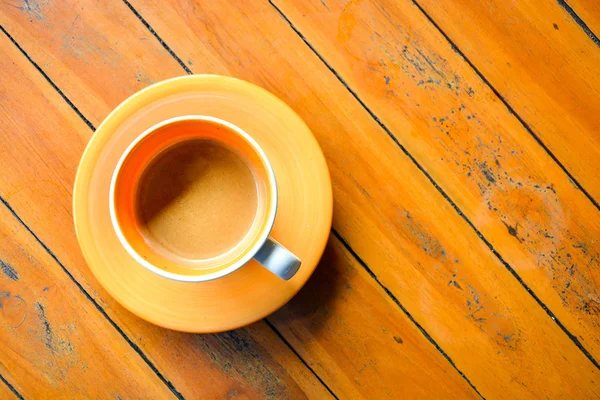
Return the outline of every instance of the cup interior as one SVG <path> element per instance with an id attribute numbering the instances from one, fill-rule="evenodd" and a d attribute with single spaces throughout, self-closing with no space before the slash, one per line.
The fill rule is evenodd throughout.
<path id="1" fill-rule="evenodd" d="M 234 125 L 212 117 L 188 116 L 165 121 L 144 132 L 130 145 L 121 158 L 112 178 L 110 200 L 111 218 L 119 239 L 130 254 L 141 264 L 153 271 L 169 278 L 188 281 L 199 281 L 213 279 L 235 270 L 249 260 L 266 240 L 274 220 L 276 207 L 276 188 L 273 172 L 263 151 L 249 135 Z M 203 208 L 206 204 L 197 205 L 190 200 L 190 190 L 203 191 L 203 187 L 191 187 L 188 178 L 185 185 L 178 184 L 181 174 L 191 174 L 186 158 L 193 159 L 199 154 L 209 153 L 213 155 L 219 152 L 230 153 L 226 158 L 216 159 L 215 163 L 225 164 L 223 168 L 232 169 L 235 163 L 243 163 L 249 174 L 251 181 L 243 180 L 245 192 L 236 193 L 235 203 L 227 204 L 229 188 L 237 189 L 241 184 L 229 175 L 217 176 L 211 182 L 218 186 L 211 195 L 212 202 L 225 214 L 219 215 L 214 208 Z M 174 241 L 167 243 L 151 233 L 152 222 L 159 227 L 165 227 L 171 238 L 181 238 L 181 243 Z M 194 165 L 192 180 L 210 170 L 212 159 L 200 159 L 200 167 Z M 194 252 L 194 234 L 198 235 L 203 253 Z M 176 220 L 166 219 L 175 208 L 179 214 Z M 148 195 L 148 184 L 160 195 L 156 197 Z M 218 239 L 222 237 L 235 242 L 230 245 Z M 180 164 L 187 166 L 185 172 L 177 169 Z"/>

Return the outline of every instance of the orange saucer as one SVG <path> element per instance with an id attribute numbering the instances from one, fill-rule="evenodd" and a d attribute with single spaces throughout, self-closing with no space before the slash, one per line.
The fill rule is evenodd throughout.
<path id="1" fill-rule="evenodd" d="M 258 86 L 233 78 L 210 75 L 196 75 L 171 79 L 151 86 L 133 95 L 117 107 L 98 128 L 82 156 L 75 183 L 73 204 L 75 225 L 79 242 L 88 265 L 98 280 L 119 303 L 140 317 L 160 326 L 181 331 L 204 333 L 230 330 L 259 320 L 283 306 L 303 286 L 314 270 L 324 250 L 332 221 L 332 193 L 330 177 L 323 154 L 308 127 L 293 110 L 273 95 Z M 274 169 L 279 193 L 279 203 L 274 227 L 270 235 L 302 259 L 302 267 L 293 279 L 285 281 L 273 275 L 253 260 L 231 274 L 213 281 L 197 283 L 177 282 L 154 274 L 134 261 L 121 245 L 111 224 L 108 201 L 110 178 L 119 159 L 127 147 L 139 134 L 160 121 L 177 116 L 194 114 L 218 117 L 238 126 L 253 136 L 264 150 Z"/>

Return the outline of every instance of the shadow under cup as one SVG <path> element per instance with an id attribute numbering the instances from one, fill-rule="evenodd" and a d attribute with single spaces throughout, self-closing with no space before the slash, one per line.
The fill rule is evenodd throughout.
<path id="1" fill-rule="evenodd" d="M 214 118 L 199 117 L 178 118 L 161 123 L 142 134 L 126 151 L 116 168 L 111 184 L 111 216 L 120 240 L 129 253 L 140 263 L 154 272 L 173 279 L 188 280 L 208 280 L 227 274 L 247 262 L 266 240 L 274 220 L 277 194 L 273 174 L 264 155 L 256 143 L 246 134 L 235 126 Z M 181 245 L 163 242 L 149 232 L 149 219 L 157 219 L 156 225 L 164 228 L 172 238 L 182 238 Z M 148 195 L 148 185 L 152 185 L 155 195 Z M 198 244 L 199 251 L 194 251 L 196 237 L 200 238 Z M 194 202 L 194 196 L 209 200 Z M 175 213 L 176 218 L 168 220 L 170 214 Z M 228 240 L 233 242 L 223 249 Z M 227 196 L 231 191 L 234 200 Z M 225 241 L 217 242 L 221 236 Z"/>

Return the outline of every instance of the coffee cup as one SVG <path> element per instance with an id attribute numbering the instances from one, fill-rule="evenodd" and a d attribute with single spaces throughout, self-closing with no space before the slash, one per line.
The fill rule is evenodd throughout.
<path id="1" fill-rule="evenodd" d="M 302 264 L 299 258 L 269 236 L 275 220 L 278 199 L 276 179 L 269 159 L 256 141 L 242 129 L 224 120 L 210 116 L 190 115 L 168 119 L 153 126 L 142 133 L 130 144 L 121 157 L 112 175 L 109 198 L 111 221 L 120 243 L 139 264 L 156 274 L 171 279 L 188 282 L 199 282 L 213 280 L 234 272 L 253 258 L 270 271 L 284 280 L 292 278 Z"/>

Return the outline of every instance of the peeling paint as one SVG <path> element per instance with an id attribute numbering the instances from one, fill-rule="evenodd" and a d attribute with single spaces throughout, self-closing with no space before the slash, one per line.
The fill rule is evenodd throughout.
<path id="1" fill-rule="evenodd" d="M 1 260 L 0 261 L 0 268 L 5 276 L 14 281 L 19 281 L 19 273 L 8 263 Z"/>
<path id="2" fill-rule="evenodd" d="M 48 1 L 24 0 L 25 6 L 17 7 L 22 11 L 33 17 L 35 19 L 39 21 L 45 21 L 45 16 L 41 6 L 45 6 L 50 2 Z"/>

